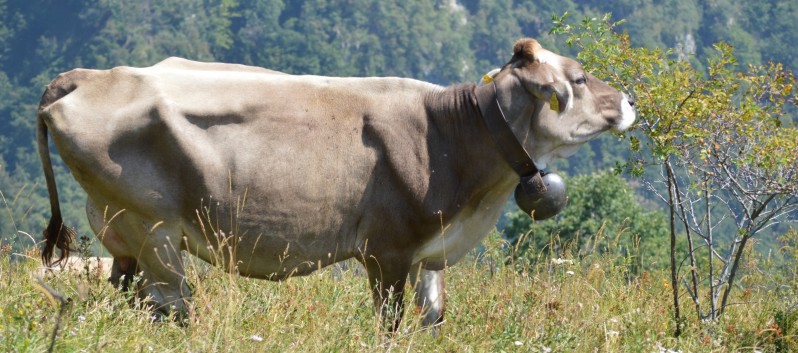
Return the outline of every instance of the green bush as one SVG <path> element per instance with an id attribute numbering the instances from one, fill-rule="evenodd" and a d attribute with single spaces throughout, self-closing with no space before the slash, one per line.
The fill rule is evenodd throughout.
<path id="1" fill-rule="evenodd" d="M 508 223 L 502 232 L 515 248 L 516 258 L 534 259 L 541 253 L 555 253 L 561 256 L 568 256 L 568 252 L 575 255 L 615 252 L 633 260 L 632 263 L 645 269 L 668 267 L 668 226 L 665 213 L 659 210 L 648 210 L 641 205 L 639 198 L 625 180 L 610 171 L 602 171 L 587 175 L 577 176 L 566 180 L 568 191 L 568 205 L 563 212 L 553 218 L 543 221 L 534 222 L 522 211 L 516 208 L 507 214 Z"/>

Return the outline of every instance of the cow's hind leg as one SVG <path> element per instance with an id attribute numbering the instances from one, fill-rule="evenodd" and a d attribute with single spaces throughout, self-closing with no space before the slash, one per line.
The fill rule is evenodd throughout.
<path id="1" fill-rule="evenodd" d="M 88 198 L 86 208 L 87 216 L 91 228 L 114 259 L 110 276 L 108 280 L 115 287 L 127 291 L 130 289 L 134 276 L 138 273 L 139 269 L 136 261 L 124 240 L 110 225 L 110 221 L 121 213 L 113 215 L 107 214 L 106 209 L 101 210 Z"/>
<path id="2" fill-rule="evenodd" d="M 440 325 L 443 322 L 445 309 L 444 275 L 443 270 L 437 271 L 426 270 L 422 268 L 420 262 L 410 271 L 411 280 L 411 284 L 413 284 L 415 293 L 415 304 L 421 310 L 422 316 L 422 325 L 425 327 L 432 327 Z"/>
<path id="3" fill-rule="evenodd" d="M 188 312 L 187 300 L 190 296 L 190 290 L 185 275 L 182 260 L 181 243 L 182 233 L 179 224 L 152 220 L 139 216 L 129 211 L 124 211 L 109 217 L 106 212 L 101 212 L 90 202 L 87 209 L 92 227 L 115 260 L 110 281 L 123 289 L 129 288 L 134 275 L 140 270 L 141 281 L 138 285 L 138 296 L 153 306 L 158 317 L 169 316 L 173 311 L 181 322 Z M 106 222 L 111 227 L 105 227 Z"/>
<path id="4" fill-rule="evenodd" d="M 409 274 L 410 264 L 405 260 L 398 258 L 367 256 L 360 260 L 366 269 L 377 315 L 385 327 L 392 333 L 397 331 L 404 312 L 404 287 Z"/>
<path id="5" fill-rule="evenodd" d="M 134 279 L 139 270 L 136 260 L 128 257 L 114 257 L 113 266 L 112 264 L 111 274 L 108 281 L 115 287 L 120 289 L 125 292 L 130 290 Z"/>
<path id="6" fill-rule="evenodd" d="M 188 301 L 191 295 L 191 291 L 186 278 L 183 265 L 180 243 L 181 236 L 180 227 L 174 224 L 154 223 L 140 221 L 135 235 L 130 234 L 141 243 L 133 246 L 140 251 L 136 257 L 138 265 L 142 272 L 142 282 L 139 296 L 148 300 L 159 315 L 168 316 L 173 312 L 178 321 L 182 322 L 187 318 L 188 310 Z"/>

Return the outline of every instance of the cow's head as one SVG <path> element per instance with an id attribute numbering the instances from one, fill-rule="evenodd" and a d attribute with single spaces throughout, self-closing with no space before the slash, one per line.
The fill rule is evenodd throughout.
<path id="1" fill-rule="evenodd" d="M 515 135 L 523 144 L 539 169 L 544 167 L 554 158 L 570 156 L 584 143 L 611 129 L 621 131 L 626 129 L 635 121 L 635 113 L 627 96 L 585 71 L 577 61 L 553 53 L 543 48 L 536 40 L 527 38 L 515 42 L 513 58 L 499 71 L 491 75 L 496 86 L 497 99 Z"/>

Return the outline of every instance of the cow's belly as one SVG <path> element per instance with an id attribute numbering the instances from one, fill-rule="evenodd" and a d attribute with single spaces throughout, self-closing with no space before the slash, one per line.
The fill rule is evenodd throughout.
<path id="1" fill-rule="evenodd" d="M 188 242 L 186 250 L 204 260 L 225 269 L 247 277 L 280 280 L 288 277 L 306 275 L 331 264 L 352 257 L 352 251 L 343 248 L 352 248 L 344 244 L 335 245 L 333 239 L 338 238 L 336 234 L 320 234 L 288 240 L 283 234 L 265 233 L 254 236 L 247 235 L 236 237 L 231 234 L 225 234 L 222 242 L 198 240 L 204 236 L 195 227 L 192 231 L 186 232 L 187 237 L 194 240 Z"/>
<path id="2" fill-rule="evenodd" d="M 448 266 L 453 265 L 465 256 L 468 252 L 479 244 L 494 227 L 503 208 L 505 202 L 509 196 L 510 191 L 504 190 L 507 188 L 497 188 L 496 191 L 491 191 L 473 208 L 464 210 L 442 227 L 441 231 L 421 246 L 414 257 L 413 263 L 423 262 L 426 270 L 441 270 Z"/>
<path id="3" fill-rule="evenodd" d="M 248 237 L 235 244 L 228 240 L 227 244 L 219 245 L 201 241 L 195 243 L 200 247 L 190 248 L 195 244 L 188 244 L 190 253 L 208 262 L 219 266 L 224 269 L 247 277 L 274 280 L 281 280 L 289 277 L 306 275 L 331 264 L 352 257 L 351 252 L 343 250 L 335 246 L 307 246 L 316 242 L 303 243 L 301 239 L 288 241 L 282 236 L 271 234 L 264 234 L 252 239 Z"/>
<path id="4" fill-rule="evenodd" d="M 221 168 L 214 170 L 203 169 L 202 186 L 191 195 L 195 201 L 198 195 L 204 195 L 203 203 L 194 202 L 183 206 L 187 237 L 193 241 L 187 249 L 206 261 L 227 266 L 233 258 L 235 270 L 244 276 L 273 279 L 306 274 L 319 268 L 352 256 L 357 218 L 364 207 L 361 203 L 366 185 L 376 158 L 374 150 L 362 147 L 362 141 L 349 135 L 336 135 L 329 129 L 315 129 L 302 135 L 292 129 L 280 135 L 256 129 L 245 130 L 238 135 L 232 134 L 232 127 L 224 127 L 207 135 L 216 147 Z M 223 250 L 223 245 L 231 245 L 233 249 Z M 226 141 L 239 141 L 235 145 Z M 263 136 L 256 136 L 259 130 Z"/>
<path id="5" fill-rule="evenodd" d="M 352 257 L 354 253 L 356 217 L 359 211 L 355 202 L 349 207 L 336 203 L 319 201 L 314 197 L 297 194 L 292 198 L 279 199 L 274 197 L 277 193 L 271 193 L 269 199 L 254 190 L 247 197 L 246 204 L 232 207 L 224 206 L 224 201 L 218 203 L 219 207 L 204 208 L 202 212 L 186 223 L 184 231 L 187 241 L 186 250 L 206 261 L 248 277 L 271 279 L 282 279 L 287 277 L 308 274 L 322 267 Z M 329 200 L 347 201 L 347 198 L 328 197 Z"/>

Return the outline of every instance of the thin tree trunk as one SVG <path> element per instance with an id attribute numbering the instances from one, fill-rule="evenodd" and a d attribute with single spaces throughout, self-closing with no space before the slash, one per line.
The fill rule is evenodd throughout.
<path id="1" fill-rule="evenodd" d="M 670 167 L 669 160 L 665 160 L 668 167 L 668 187 L 670 218 L 670 251 L 671 273 L 671 281 L 674 310 L 674 317 L 675 329 L 674 336 L 678 338 L 681 334 L 681 318 L 678 294 L 678 278 L 676 258 L 676 242 L 675 219 L 674 186 L 675 183 L 670 172 Z"/>
<path id="2" fill-rule="evenodd" d="M 734 280 L 739 267 L 739 263 L 745 248 L 747 241 L 750 237 L 750 234 L 748 234 L 748 230 L 746 230 L 746 234 L 740 239 L 738 247 L 734 253 L 733 263 L 727 280 L 726 281 L 726 287 L 723 292 L 723 295 L 719 310 L 718 316 L 721 316 L 725 310 L 727 303 L 728 297 L 732 289 Z"/>
<path id="3" fill-rule="evenodd" d="M 727 305 L 728 297 L 731 291 L 739 266 L 747 241 L 753 236 L 752 231 L 755 227 L 756 221 L 767 206 L 777 195 L 773 194 L 767 197 L 765 201 L 759 202 L 759 206 L 755 208 L 749 216 L 744 230 L 745 232 L 739 242 L 738 248 L 734 252 L 733 264 L 726 280 L 726 286 L 720 306 L 718 316 L 722 315 Z"/>
<path id="4" fill-rule="evenodd" d="M 673 190 L 676 200 L 675 200 L 681 214 L 680 220 L 681 219 L 685 227 L 686 236 L 688 241 L 688 248 L 690 263 L 690 269 L 692 285 L 692 294 L 697 316 L 700 321 L 702 318 L 700 303 L 700 297 L 698 289 L 698 280 L 693 241 L 685 210 L 682 202 L 681 195 L 675 175 L 669 160 L 666 160 L 666 166 L 669 180 L 672 180 Z"/>
<path id="5" fill-rule="evenodd" d="M 686 234 L 688 242 L 688 248 L 690 263 L 691 282 L 693 287 L 694 299 L 696 314 L 700 321 L 702 317 L 700 295 L 698 285 L 698 281 L 697 266 L 695 258 L 695 249 L 692 234 L 686 224 Z M 684 212 L 682 209 L 682 216 L 686 217 Z M 677 202 L 681 202 L 677 197 Z"/>
<path id="6" fill-rule="evenodd" d="M 717 317 L 717 297 L 715 294 L 715 285 L 714 264 L 713 260 L 714 256 L 714 248 L 713 233 L 711 221 L 712 220 L 711 215 L 710 205 L 708 187 L 709 189 L 708 178 L 705 177 L 704 190 L 706 212 L 707 228 L 708 254 L 709 277 L 710 309 L 710 319 L 714 321 Z"/>

